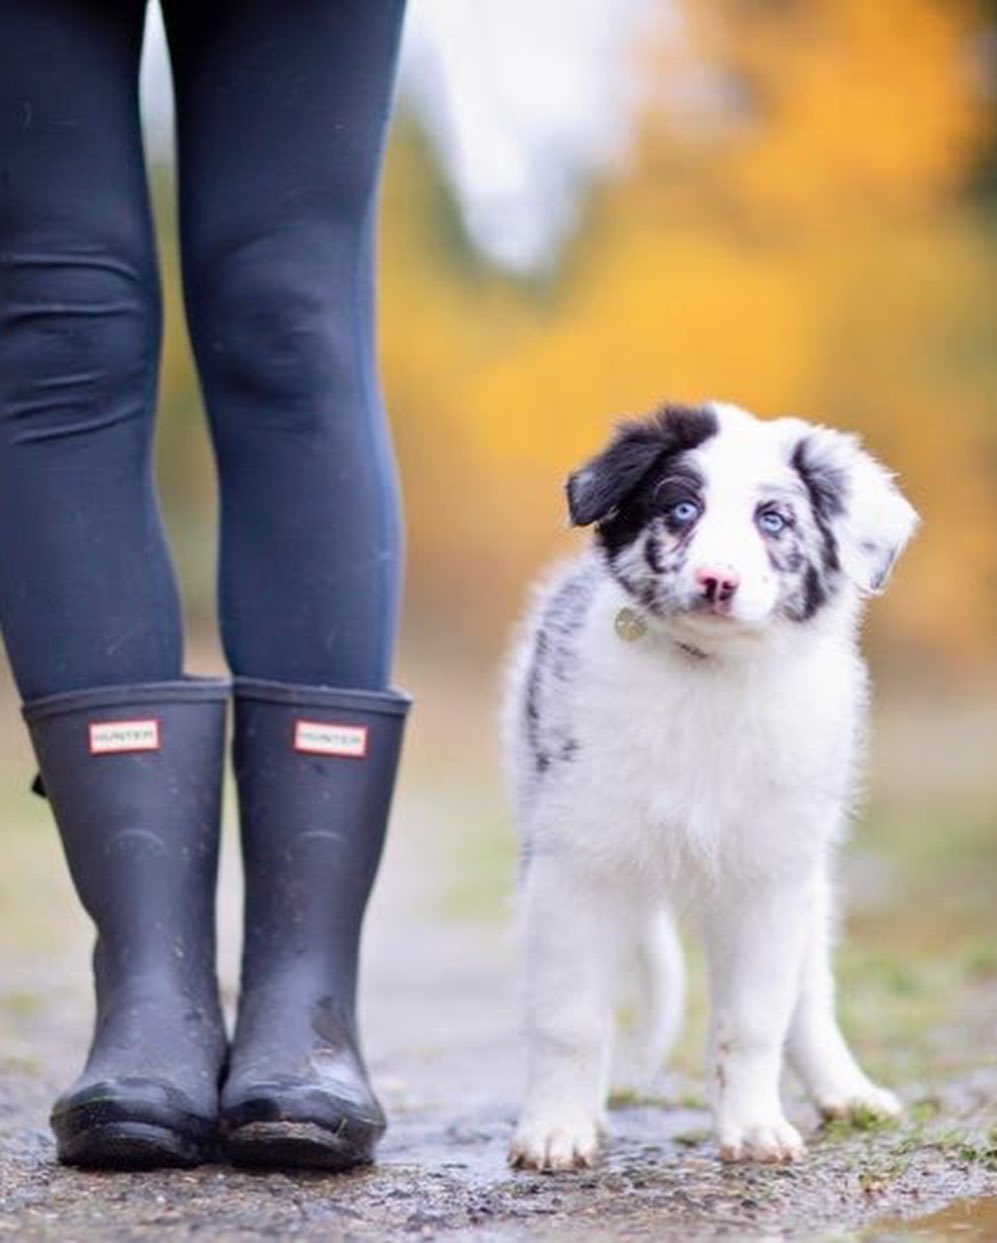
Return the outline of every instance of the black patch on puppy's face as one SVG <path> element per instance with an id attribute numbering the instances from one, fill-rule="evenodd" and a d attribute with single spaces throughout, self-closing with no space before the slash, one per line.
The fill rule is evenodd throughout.
<path id="1" fill-rule="evenodd" d="M 685 564 L 694 524 L 681 525 L 671 515 L 677 503 L 687 499 L 703 509 L 705 480 L 687 456 L 720 430 L 716 414 L 707 407 L 666 405 L 648 419 L 621 424 L 608 448 L 571 476 L 568 482 L 569 509 L 575 525 L 596 521 L 596 542 L 606 558 L 607 567 L 620 584 L 649 611 L 659 613 L 671 607 L 672 585 Z M 636 550 L 637 565 L 629 550 Z"/>
<path id="2" fill-rule="evenodd" d="M 840 583 L 841 565 L 837 539 L 833 524 L 846 513 L 850 481 L 843 470 L 819 459 L 815 452 L 815 445 L 811 437 L 805 435 L 796 445 L 791 458 L 791 465 L 803 482 L 816 530 L 816 547 L 806 547 L 807 559 L 799 590 L 789 604 L 785 614 L 793 621 L 809 621 L 835 595 Z"/>
<path id="3" fill-rule="evenodd" d="M 822 559 L 825 569 L 832 571 L 840 569 L 837 541 L 832 528 L 833 522 L 844 514 L 849 490 L 847 477 L 842 470 L 815 459 L 812 451 L 813 447 L 809 437 L 804 437 L 795 447 L 790 463 L 802 480 L 807 491 L 815 519 L 824 541 L 824 549 Z"/>
<path id="4" fill-rule="evenodd" d="M 623 549 L 635 541 L 646 529 L 649 533 L 645 553 L 649 566 L 660 573 L 663 569 L 661 535 L 666 534 L 681 547 L 685 547 L 694 525 L 683 526 L 675 522 L 671 512 L 680 501 L 688 500 L 704 508 L 705 479 L 693 464 L 685 459 L 685 450 L 663 458 L 619 508 L 597 526 L 596 538 L 610 561 Z"/>
<path id="5" fill-rule="evenodd" d="M 706 407 L 665 405 L 649 418 L 621 423 L 607 448 L 570 476 L 567 482 L 568 507 L 573 526 L 600 522 L 600 533 L 616 517 L 622 518 L 620 511 L 653 471 L 657 471 L 666 460 L 695 448 L 717 433 L 719 425 L 715 412 Z M 619 538 L 626 539 L 622 530 Z"/>

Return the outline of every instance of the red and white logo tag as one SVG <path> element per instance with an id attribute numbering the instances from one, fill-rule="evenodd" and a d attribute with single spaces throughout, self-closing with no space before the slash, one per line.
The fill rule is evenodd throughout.
<path id="1" fill-rule="evenodd" d="M 368 729 L 364 726 L 316 722 L 300 719 L 295 722 L 294 747 L 296 751 L 311 754 L 355 758 L 365 758 L 367 751 Z"/>
<path id="2" fill-rule="evenodd" d="M 155 718 L 97 722 L 91 723 L 89 727 L 90 754 L 94 755 L 135 752 L 156 751 L 160 750 L 160 722 Z"/>

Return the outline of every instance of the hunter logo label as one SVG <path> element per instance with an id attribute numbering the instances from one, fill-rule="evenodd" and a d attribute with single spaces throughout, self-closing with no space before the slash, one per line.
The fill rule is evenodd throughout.
<path id="1" fill-rule="evenodd" d="M 156 751 L 160 750 L 160 722 L 156 719 L 134 719 L 91 723 L 89 727 L 90 754 L 94 755 L 135 752 Z"/>
<path id="2" fill-rule="evenodd" d="M 365 758 L 367 751 L 367 727 L 297 720 L 295 724 L 294 749 L 299 752 L 310 754 L 356 758 Z"/>

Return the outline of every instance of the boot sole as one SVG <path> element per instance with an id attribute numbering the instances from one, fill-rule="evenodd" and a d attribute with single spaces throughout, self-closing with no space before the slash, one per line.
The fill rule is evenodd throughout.
<path id="1" fill-rule="evenodd" d="M 82 1168 L 107 1169 L 150 1169 L 160 1167 L 191 1167 L 218 1160 L 216 1127 L 211 1122 L 183 1112 L 147 1103 L 141 1108 L 135 1103 L 106 1100 L 86 1101 L 54 1113 L 50 1120 L 57 1142 L 57 1153 L 61 1163 Z"/>
<path id="2" fill-rule="evenodd" d="M 367 1148 L 360 1149 L 343 1134 L 334 1132 L 314 1123 L 287 1121 L 248 1122 L 227 1133 L 223 1141 L 224 1156 L 235 1165 L 252 1168 L 285 1169 L 294 1168 L 340 1171 L 372 1162 L 372 1152 Z"/>
<path id="3" fill-rule="evenodd" d="M 191 1168 L 215 1159 L 215 1153 L 200 1142 L 161 1126 L 137 1122 L 112 1122 L 98 1124 L 70 1135 L 58 1135 L 58 1156 L 61 1163 L 81 1168 L 98 1169 L 143 1170 L 165 1167 Z"/>

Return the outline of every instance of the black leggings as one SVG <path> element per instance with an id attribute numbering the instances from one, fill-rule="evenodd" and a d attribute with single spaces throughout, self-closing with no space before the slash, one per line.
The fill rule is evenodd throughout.
<path id="1" fill-rule="evenodd" d="M 376 194 L 405 0 L 163 0 L 176 95 L 182 260 L 188 323 L 209 416 L 221 490 L 220 602 L 222 638 L 232 671 L 246 676 L 310 684 L 380 688 L 386 684 L 396 623 L 401 538 L 394 464 L 376 373 L 373 295 L 373 246 Z M 152 444 L 161 325 L 160 296 L 136 94 L 146 0 L 0 0 L 0 621 L 17 685 L 25 700 L 70 689 L 176 678 L 183 664 L 179 597 L 152 484 Z"/>

